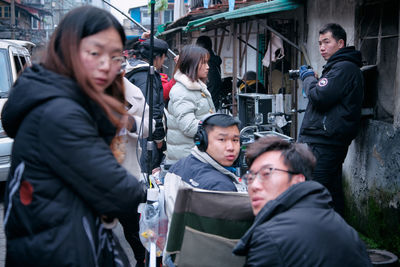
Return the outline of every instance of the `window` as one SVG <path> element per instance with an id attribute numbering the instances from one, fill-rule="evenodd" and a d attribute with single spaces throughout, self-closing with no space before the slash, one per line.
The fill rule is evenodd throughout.
<path id="1" fill-rule="evenodd" d="M 31 16 L 31 21 L 32 29 L 38 29 L 38 20 L 36 18 L 32 17 Z"/>
<path id="2" fill-rule="evenodd" d="M 143 25 L 150 26 L 151 22 L 151 15 L 147 7 L 142 7 L 141 9 L 140 7 L 141 19 L 141 24 Z M 159 12 L 155 12 L 154 17 L 154 22 L 155 28 L 159 23 Z"/>
<path id="3" fill-rule="evenodd" d="M 16 67 L 16 71 L 19 75 L 21 71 L 22 71 L 24 66 L 23 65 L 21 61 L 21 59 L 19 55 L 15 54 L 13 56 L 15 65 Z"/>
<path id="4" fill-rule="evenodd" d="M 393 118 L 395 107 L 394 97 L 395 93 L 395 86 L 397 59 L 397 54 L 399 42 L 399 0 L 394 0 L 376 1 L 368 0 L 359 8 L 358 19 L 358 31 L 359 41 L 358 46 L 362 54 L 365 65 L 376 65 L 378 71 L 375 92 L 371 95 L 376 95 L 374 111 L 374 115 L 375 119 L 393 123 Z"/>
<path id="5" fill-rule="evenodd" d="M 3 9 L 3 17 L 5 18 L 9 18 L 10 16 L 10 7 L 6 6 L 4 6 Z"/>
<path id="6" fill-rule="evenodd" d="M 164 13 L 164 19 L 163 23 L 172 22 L 173 20 L 173 10 L 165 10 Z"/>
<path id="7" fill-rule="evenodd" d="M 0 73 L 2 73 L 2 75 L 0 75 L 0 95 L 1 95 L 8 92 L 11 86 L 13 81 L 9 63 L 8 61 L 8 57 L 7 50 L 5 49 L 0 49 Z"/>
<path id="8" fill-rule="evenodd" d="M 0 6 L 0 18 L 9 18 L 11 16 L 11 12 L 9 11 L 11 11 L 10 7 L 6 6 Z M 16 15 L 16 18 L 20 17 L 19 16 L 19 11 L 17 10 L 15 11 Z"/>

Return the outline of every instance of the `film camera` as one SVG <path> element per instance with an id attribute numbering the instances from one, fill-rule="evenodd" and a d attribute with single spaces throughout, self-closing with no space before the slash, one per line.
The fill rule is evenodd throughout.
<path id="1" fill-rule="evenodd" d="M 294 69 L 296 70 L 290 70 L 288 71 L 289 79 L 294 80 L 298 79 L 300 75 L 300 70 L 298 69 Z M 308 69 L 312 69 L 312 67 L 311 66 L 307 66 Z"/>

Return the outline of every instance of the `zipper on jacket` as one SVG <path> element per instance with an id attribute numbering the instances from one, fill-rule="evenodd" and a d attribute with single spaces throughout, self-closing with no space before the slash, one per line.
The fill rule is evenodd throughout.
<path id="1" fill-rule="evenodd" d="M 326 131 L 327 130 L 326 127 L 325 121 L 326 122 L 327 117 L 326 114 L 323 118 L 323 122 L 322 120 L 323 125 L 323 129 Z"/>
<path id="2" fill-rule="evenodd" d="M 19 189 L 21 181 L 21 178 L 23 174 L 25 166 L 24 162 L 23 161 L 15 168 L 13 179 L 10 181 L 9 186 L 9 191 L 10 191 L 9 195 L 8 204 L 5 215 L 4 214 L 3 224 L 4 230 L 5 230 L 12 207 L 12 198 L 18 189 Z"/>

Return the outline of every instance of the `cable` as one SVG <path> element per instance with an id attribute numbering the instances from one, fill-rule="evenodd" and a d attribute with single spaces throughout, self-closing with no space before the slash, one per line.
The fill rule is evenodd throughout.
<path id="1" fill-rule="evenodd" d="M 145 32 L 150 31 L 147 29 L 142 25 L 141 24 L 130 17 L 123 12 L 121 10 L 114 6 L 110 3 L 105 0 L 101 0 L 105 3 L 114 9 L 127 18 L 132 22 L 135 24 Z M 168 49 L 168 51 L 171 55 L 173 58 L 177 56 L 171 49 Z M 153 36 L 153 37 L 157 39 L 157 37 Z"/>

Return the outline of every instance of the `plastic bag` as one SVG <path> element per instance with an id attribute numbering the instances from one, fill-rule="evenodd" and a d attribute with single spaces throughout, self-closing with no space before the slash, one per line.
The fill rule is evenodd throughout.
<path id="1" fill-rule="evenodd" d="M 160 189 L 149 189 L 148 194 L 148 201 L 139 205 L 138 211 L 141 215 L 139 224 L 140 228 L 139 233 L 140 239 L 144 247 L 150 252 L 150 243 L 156 243 L 156 256 L 160 257 L 164 248 L 166 240 L 166 236 L 168 228 L 168 220 L 164 208 L 164 191 L 161 186 Z"/>

